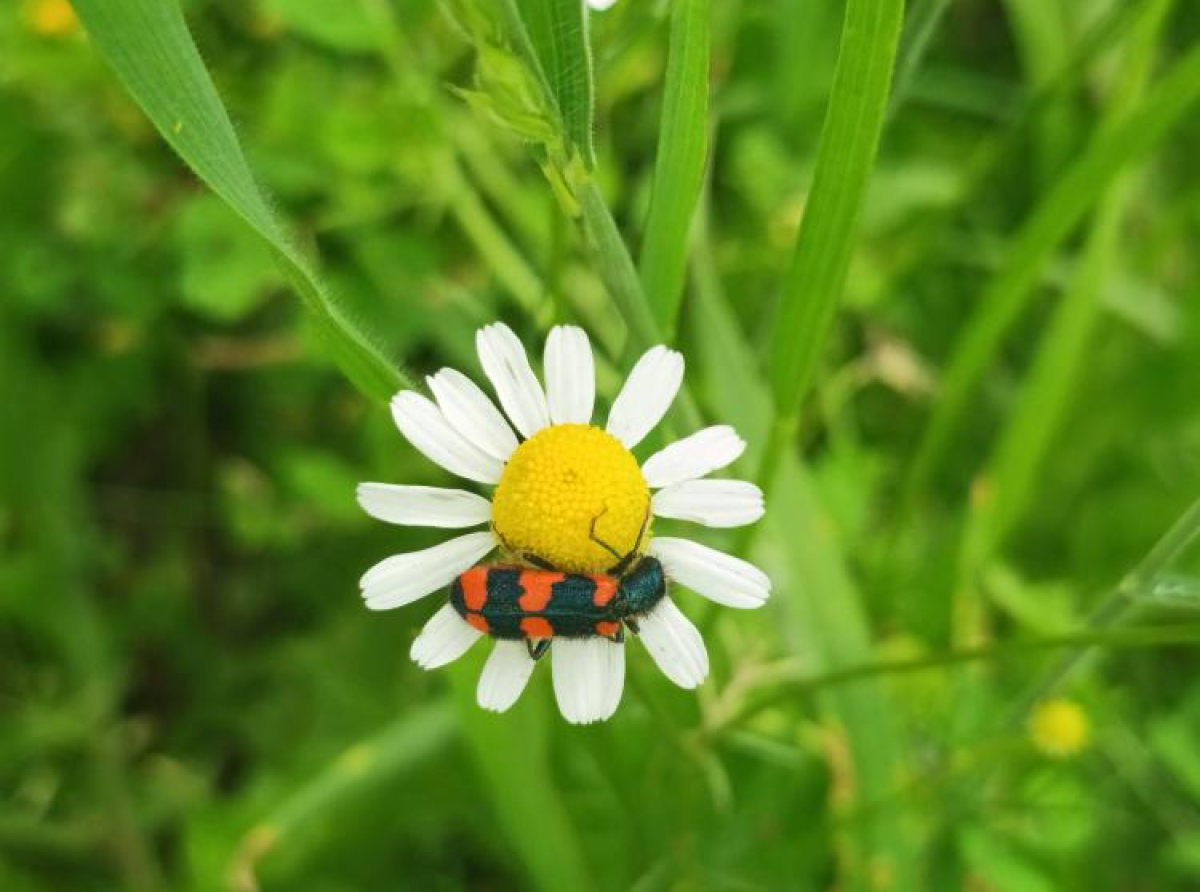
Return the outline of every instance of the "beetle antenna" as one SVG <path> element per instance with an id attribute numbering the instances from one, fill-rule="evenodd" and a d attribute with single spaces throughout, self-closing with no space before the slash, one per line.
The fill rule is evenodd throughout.
<path id="1" fill-rule="evenodd" d="M 648 498 L 646 510 L 643 519 L 635 544 L 631 550 L 630 555 L 635 554 L 639 550 L 646 531 L 651 513 L 651 500 Z"/>
<path id="2" fill-rule="evenodd" d="M 617 563 L 609 570 L 609 575 L 618 576 L 622 575 L 637 554 L 649 522 L 651 510 L 651 503 L 648 499 L 646 510 L 633 549 L 622 555 L 609 545 L 595 536 L 595 524 L 608 510 L 607 504 L 603 511 L 591 520 L 590 538 L 605 549 L 617 559 Z"/>

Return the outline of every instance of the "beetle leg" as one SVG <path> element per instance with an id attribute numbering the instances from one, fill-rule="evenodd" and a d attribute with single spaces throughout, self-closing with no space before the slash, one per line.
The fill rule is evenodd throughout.
<path id="1" fill-rule="evenodd" d="M 552 571 L 557 569 L 551 562 L 535 554 L 528 552 L 524 552 L 520 554 L 521 559 L 540 569 Z"/>
<path id="2" fill-rule="evenodd" d="M 627 616 L 624 620 L 625 624 L 633 634 L 640 634 L 640 628 L 636 619 Z"/>
<path id="3" fill-rule="evenodd" d="M 551 645 L 552 639 L 548 638 L 544 638 L 536 641 L 527 638 L 525 642 L 530 658 L 535 662 L 541 659 L 545 654 Z"/>
<path id="4" fill-rule="evenodd" d="M 617 631 L 608 639 L 619 645 L 620 644 L 624 643 L 624 634 L 625 630 L 623 626 L 618 626 Z"/>

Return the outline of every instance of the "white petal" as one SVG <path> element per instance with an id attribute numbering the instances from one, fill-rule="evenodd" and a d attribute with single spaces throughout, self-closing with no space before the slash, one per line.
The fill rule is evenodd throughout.
<path id="1" fill-rule="evenodd" d="M 746 525 L 760 519 L 765 511 L 763 493 L 758 486 L 747 481 L 718 479 L 689 480 L 660 490 L 653 497 L 654 515 L 690 521 L 713 527 L 726 528 Z"/>
<path id="2" fill-rule="evenodd" d="M 587 0 L 587 4 L 592 10 L 599 11 L 605 11 L 612 7 L 618 0 Z"/>
<path id="3" fill-rule="evenodd" d="M 411 391 L 402 391 L 393 398 L 391 405 L 394 420 L 401 432 L 412 445 L 432 461 L 454 474 L 475 481 L 494 484 L 498 483 L 504 464 L 465 439 L 449 424 L 439 408 L 430 399 Z"/>
<path id="4" fill-rule="evenodd" d="M 488 500 L 469 491 L 422 486 L 365 482 L 358 485 L 357 492 L 358 503 L 369 515 L 385 522 L 406 525 L 447 528 L 471 527 L 490 520 L 491 506 Z"/>
<path id="5" fill-rule="evenodd" d="M 654 537 L 648 550 L 662 562 L 667 577 L 722 605 L 737 608 L 754 608 L 762 605 L 770 594 L 770 581 L 766 574 L 753 564 L 687 539 L 667 537 Z"/>
<path id="6" fill-rule="evenodd" d="M 366 572 L 359 583 L 368 608 L 374 610 L 389 609 L 407 604 L 446 586 L 495 547 L 494 536 L 489 530 L 467 534 L 424 550 L 396 555 L 381 561 Z"/>
<path id="7" fill-rule="evenodd" d="M 414 641 L 410 650 L 410 657 L 421 667 L 428 670 L 438 668 L 456 660 L 468 650 L 482 634 L 463 620 L 453 606 L 446 604 L 434 614 Z"/>
<path id="8" fill-rule="evenodd" d="M 477 688 L 477 701 L 482 708 L 497 712 L 504 712 L 513 705 L 523 691 L 535 666 L 535 661 L 531 658 L 524 641 L 497 640 L 481 674 Z"/>
<path id="9" fill-rule="evenodd" d="M 607 431 L 632 450 L 660 421 L 678 392 L 683 379 L 684 361 L 680 353 L 661 345 L 650 349 L 638 360 L 612 406 L 606 427 Z"/>
<path id="10" fill-rule="evenodd" d="M 493 385 L 505 411 L 519 432 L 527 438 L 550 424 L 545 395 L 530 365 L 522 344 L 509 327 L 502 323 L 494 323 L 479 330 L 476 337 L 477 350 L 484 370 Z"/>
<path id="11" fill-rule="evenodd" d="M 639 631 L 638 636 L 662 672 L 674 683 L 686 689 L 696 688 L 706 677 L 709 670 L 708 655 L 702 638 L 695 626 L 678 608 L 668 596 L 662 599 L 652 612 L 638 619 Z"/>
<path id="12" fill-rule="evenodd" d="M 624 646 L 601 637 L 583 638 L 556 638 L 551 647 L 554 690 L 561 713 L 570 723 L 585 724 L 607 719 L 614 713 L 621 697 L 624 679 Z"/>
<path id="13" fill-rule="evenodd" d="M 506 462 L 518 445 L 517 439 L 510 426 L 488 396 L 471 380 L 455 369 L 444 368 L 433 376 L 427 376 L 426 380 L 445 418 L 462 437 L 499 461 Z"/>
<path id="14" fill-rule="evenodd" d="M 698 431 L 665 447 L 645 461 L 642 467 L 642 474 L 651 488 L 659 488 L 701 477 L 730 464 L 742 454 L 746 445 L 733 428 L 727 425 L 716 425 Z"/>
<path id="15" fill-rule="evenodd" d="M 556 424 L 571 423 L 586 424 L 591 422 L 595 394 L 594 363 L 589 341 L 583 329 L 573 326 L 557 326 L 550 331 L 545 345 L 544 366 L 549 413 L 551 421 Z"/>

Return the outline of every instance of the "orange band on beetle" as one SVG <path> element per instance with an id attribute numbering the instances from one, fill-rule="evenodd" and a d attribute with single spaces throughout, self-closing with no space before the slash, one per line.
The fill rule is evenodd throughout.
<path id="1" fill-rule="evenodd" d="M 485 566 L 470 568 L 459 577 L 465 603 L 468 609 L 476 611 L 481 610 L 487 601 L 487 580 L 489 568 Z"/>
<path id="2" fill-rule="evenodd" d="M 544 610 L 553 595 L 552 586 L 565 578 L 565 574 L 559 572 L 541 571 L 524 571 L 519 578 L 519 584 L 523 590 L 523 594 L 518 598 L 518 604 L 524 611 L 534 613 Z"/>
<path id="3" fill-rule="evenodd" d="M 520 627 L 523 633 L 529 638 L 548 638 L 553 637 L 553 629 L 550 623 L 546 619 L 539 617 L 528 617 L 521 620 Z"/>
<path id="4" fill-rule="evenodd" d="M 616 580 L 609 576 L 597 575 L 589 577 L 595 582 L 595 589 L 593 593 L 593 602 L 595 606 L 602 607 L 611 602 L 615 596 L 617 588 Z"/>
<path id="5" fill-rule="evenodd" d="M 464 617 L 465 621 L 470 625 L 479 631 L 486 634 L 490 631 L 489 623 L 485 617 L 478 613 L 468 612 Z"/>

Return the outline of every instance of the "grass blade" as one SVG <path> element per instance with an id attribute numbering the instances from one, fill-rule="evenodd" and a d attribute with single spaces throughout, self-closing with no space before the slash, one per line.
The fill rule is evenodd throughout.
<path id="1" fill-rule="evenodd" d="M 910 507 L 916 494 L 923 489 L 933 468 L 937 466 L 966 408 L 973 388 L 990 364 L 1005 335 L 1025 309 L 1042 266 L 1122 168 L 1148 153 L 1173 127 L 1183 121 L 1200 96 L 1200 47 L 1195 47 L 1161 78 L 1137 111 L 1118 128 L 1099 132 L 1013 239 L 999 266 L 1000 271 L 982 294 L 979 307 L 959 339 L 944 374 L 942 392 L 919 445 L 905 489 L 903 504 Z"/>
<path id="2" fill-rule="evenodd" d="M 671 15 L 670 39 L 652 194 L 640 259 L 640 271 L 643 288 L 659 325 L 670 340 L 673 336 L 684 283 L 690 227 L 702 187 L 707 154 L 711 0 L 678 0 Z"/>
<path id="3" fill-rule="evenodd" d="M 592 131 L 594 100 L 592 74 L 592 61 L 587 29 L 587 12 L 583 0 L 516 0 L 531 44 L 559 111 L 569 140 L 582 157 L 589 168 L 595 164 Z"/>
<path id="4" fill-rule="evenodd" d="M 888 110 L 889 117 L 894 116 L 908 97 L 915 76 L 934 36 L 938 29 L 950 4 L 950 0 L 917 0 L 911 6 L 905 22 L 897 57 L 893 85 Z"/>
<path id="5" fill-rule="evenodd" d="M 990 484 L 969 524 L 967 573 L 980 566 L 1000 544 L 1028 504 L 1041 465 L 1059 430 L 1100 314 L 1102 288 L 1111 276 L 1119 247 L 1120 226 L 1130 199 L 1129 180 L 1120 179 L 1108 188 L 1093 219 L 1075 279 L 1061 301 L 1040 342 L 1027 379 L 1014 402 L 1015 410 L 1003 429 L 982 477 Z M 1159 34 L 1172 0 L 1154 0 L 1150 14 L 1139 20 L 1123 63 L 1124 76 L 1106 112 L 1102 128 L 1115 129 L 1141 99 L 1152 67 Z"/>
<path id="6" fill-rule="evenodd" d="M 817 673 L 836 673 L 861 664 L 873 663 L 871 637 L 861 595 L 851 580 L 841 549 L 810 477 L 793 455 L 781 456 L 779 479 L 769 516 L 769 533 L 786 556 L 787 584 L 777 586 L 776 598 L 789 600 L 779 614 L 782 633 L 793 647 L 805 650 L 805 663 Z M 700 353 L 706 368 L 719 369 L 707 393 L 716 413 L 746 436 L 753 454 L 771 424 L 771 400 L 766 382 L 759 378 L 757 356 L 740 333 L 737 320 L 718 291 L 719 285 L 707 264 L 708 250 L 696 253 L 696 326 Z M 887 800 L 896 794 L 903 756 L 899 717 L 883 686 L 869 681 L 822 693 L 820 709 L 843 729 L 854 778 L 854 800 L 847 809 Z M 905 836 L 898 811 L 866 808 L 860 820 L 846 822 L 852 845 L 848 846 L 842 885 L 852 889 L 874 889 L 879 875 L 889 875 L 893 889 L 911 889 L 914 844 Z"/>
<path id="7" fill-rule="evenodd" d="M 771 350 L 771 381 L 778 413 L 785 417 L 797 415 L 800 401 L 812 382 L 843 288 L 852 253 L 857 226 L 884 119 L 891 75 L 903 16 L 903 0 L 850 0 L 847 6 L 837 67 L 819 144 L 813 183 L 790 267 L 783 284 L 780 311 Z"/>
<path id="8" fill-rule="evenodd" d="M 409 383 L 401 372 L 345 313 L 332 295 L 320 283 L 310 265 L 291 242 L 263 191 L 255 182 L 226 111 L 195 46 L 178 5 L 172 0 L 74 0 L 75 8 L 93 43 L 161 134 L 200 179 L 224 200 L 266 243 L 309 310 L 330 353 L 347 377 L 366 395 L 382 400 Z"/>

